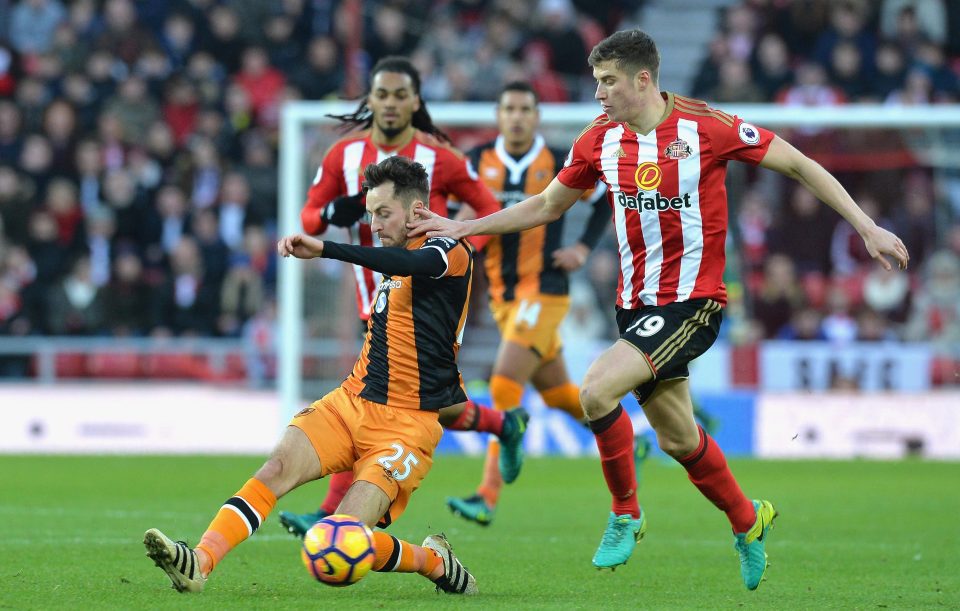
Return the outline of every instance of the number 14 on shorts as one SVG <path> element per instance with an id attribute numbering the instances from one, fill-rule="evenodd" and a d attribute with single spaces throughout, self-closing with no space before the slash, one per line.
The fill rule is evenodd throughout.
<path id="1" fill-rule="evenodd" d="M 382 466 L 386 471 L 390 472 L 394 480 L 399 481 L 405 480 L 410 474 L 412 468 L 419 464 L 419 459 L 411 452 L 406 450 L 403 446 L 398 443 L 392 443 L 391 446 L 394 451 L 389 455 L 378 458 L 376 462 Z M 400 460 L 400 467 L 395 468 L 394 465 Z"/>

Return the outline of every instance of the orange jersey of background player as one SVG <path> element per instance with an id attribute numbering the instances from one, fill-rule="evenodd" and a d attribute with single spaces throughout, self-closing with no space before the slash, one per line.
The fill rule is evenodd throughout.
<path id="1" fill-rule="evenodd" d="M 569 290 L 568 273 L 554 265 L 552 255 L 562 244 L 565 215 L 553 222 L 516 233 L 492 236 L 485 250 L 485 269 L 489 283 L 489 297 L 495 303 L 534 298 L 540 295 L 567 295 Z M 543 136 L 537 135 L 530 150 L 520 159 L 514 158 L 506 151 L 502 137 L 473 149 L 468 155 L 477 169 L 481 179 L 494 193 L 505 209 L 542 191 L 562 168 L 565 155 L 546 146 Z M 602 198 L 606 187 L 602 185 L 584 194 L 583 200 L 593 204 L 594 209 L 579 241 L 590 248 L 594 247 L 608 225 L 611 214 L 609 206 Z"/>

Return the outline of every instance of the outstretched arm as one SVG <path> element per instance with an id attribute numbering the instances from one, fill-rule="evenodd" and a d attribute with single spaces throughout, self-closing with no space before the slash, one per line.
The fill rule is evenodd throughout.
<path id="1" fill-rule="evenodd" d="M 414 236 L 425 234 L 429 237 L 447 237 L 456 239 L 473 235 L 504 234 L 513 233 L 548 223 L 557 219 L 578 200 L 584 190 L 567 188 L 555 178 L 544 191 L 508 208 L 487 216 L 473 220 L 459 221 L 444 218 L 425 209 L 418 209 L 417 213 L 420 219 L 407 224 L 410 230 L 409 235 Z"/>
<path id="2" fill-rule="evenodd" d="M 909 261 L 909 255 L 902 241 L 894 234 L 878 226 L 856 203 L 836 178 L 816 162 L 803 154 L 783 139 L 776 136 L 770 144 L 767 152 L 760 164 L 763 167 L 774 170 L 798 181 L 817 197 L 835 210 L 854 227 L 864 241 L 869 254 L 888 270 L 893 269 L 885 257 L 889 256 L 898 262 L 900 269 L 906 269 Z"/>
<path id="3" fill-rule="evenodd" d="M 335 259 L 356 264 L 387 275 L 405 276 L 418 275 L 437 277 L 445 274 L 447 263 L 442 252 L 435 248 L 426 248 L 411 250 L 398 247 L 367 247 L 324 241 L 302 234 L 296 234 L 281 239 L 278 243 L 278 253 L 284 257 L 292 256 L 303 259 L 321 257 Z"/>

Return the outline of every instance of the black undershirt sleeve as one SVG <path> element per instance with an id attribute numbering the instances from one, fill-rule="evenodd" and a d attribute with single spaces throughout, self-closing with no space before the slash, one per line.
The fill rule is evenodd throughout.
<path id="1" fill-rule="evenodd" d="M 324 241 L 322 258 L 329 258 L 356 264 L 380 273 L 392 276 L 411 276 L 416 275 L 438 277 L 446 272 L 447 263 L 441 250 L 437 248 L 424 248 L 413 250 L 397 247 L 367 247 Z"/>
<path id="2" fill-rule="evenodd" d="M 592 250 L 597 244 L 609 225 L 612 213 L 604 195 L 605 190 L 592 200 L 593 211 L 588 221 L 585 226 L 579 241 Z"/>

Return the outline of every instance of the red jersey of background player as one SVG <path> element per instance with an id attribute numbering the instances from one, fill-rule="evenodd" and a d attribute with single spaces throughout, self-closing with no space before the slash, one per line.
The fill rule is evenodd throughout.
<path id="1" fill-rule="evenodd" d="M 627 124 L 610 121 L 605 114 L 597 118 L 577 138 L 557 179 L 567 187 L 578 189 L 592 188 L 598 178 L 608 185 L 607 198 L 613 209 L 621 264 L 617 306 L 629 309 L 706 297 L 725 304 L 726 292 L 722 277 L 725 264 L 725 240 L 728 223 L 725 181 L 727 160 L 742 161 L 756 165 L 761 162 L 775 134 L 710 107 L 704 102 L 664 92 L 667 106 L 664 120 L 647 135 L 634 132 Z"/>
<path id="2" fill-rule="evenodd" d="M 301 213 L 301 220 L 305 231 L 313 235 L 322 234 L 328 227 L 321 214 L 324 206 L 339 196 L 361 194 L 363 172 L 367 165 L 377 163 L 392 155 L 400 155 L 418 162 L 426 169 L 430 182 L 429 210 L 447 217 L 447 200 L 452 196 L 470 206 L 479 218 L 501 209 L 499 202 L 481 181 L 465 156 L 437 138 L 420 130 L 415 130 L 413 138 L 409 142 L 391 150 L 381 150 L 372 142 L 370 129 L 348 135 L 332 145 L 319 168 L 307 195 L 307 201 Z M 363 267 L 354 266 L 357 283 L 359 315 L 364 321 L 369 318 L 373 299 L 379 282 L 379 274 Z M 349 228 L 352 243 L 364 246 L 378 245 L 369 225 L 362 220 Z M 483 237 L 479 240 L 471 238 L 471 243 L 479 249 L 489 238 Z"/>

